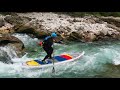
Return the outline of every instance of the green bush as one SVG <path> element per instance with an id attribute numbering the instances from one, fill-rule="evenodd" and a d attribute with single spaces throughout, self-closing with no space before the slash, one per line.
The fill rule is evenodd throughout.
<path id="1" fill-rule="evenodd" d="M 120 17 L 120 12 L 55 12 L 61 14 L 65 14 L 75 17 L 82 17 L 88 15 L 101 16 L 109 16 Z"/>

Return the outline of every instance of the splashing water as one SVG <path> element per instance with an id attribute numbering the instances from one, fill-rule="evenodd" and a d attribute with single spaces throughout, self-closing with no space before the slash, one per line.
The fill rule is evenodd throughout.
<path id="1" fill-rule="evenodd" d="M 7 54 L 7 56 L 8 54 L 11 59 L 14 58 L 18 58 L 17 54 L 16 53 L 16 49 L 14 47 L 10 46 L 6 46 L 4 47 L 0 47 L 0 50 L 2 50 L 6 52 Z"/>
<path id="2" fill-rule="evenodd" d="M 1 78 L 27 78 L 25 77 L 32 78 L 84 78 L 86 77 L 91 78 L 96 77 L 94 78 L 103 77 L 120 77 L 119 65 L 120 63 L 120 54 L 119 56 L 120 50 L 119 51 L 120 47 L 119 48 L 120 43 L 118 41 L 110 42 L 105 42 L 87 43 L 75 42 L 71 42 L 65 45 L 59 44 L 55 44 L 55 49 L 54 54 L 57 55 L 64 53 L 75 54 L 73 53 L 85 51 L 85 55 L 80 59 L 77 61 L 70 63 L 63 64 L 58 66 L 55 66 L 55 74 L 53 75 L 51 71 L 52 71 L 52 67 L 41 69 L 36 69 L 32 70 L 28 69 L 22 69 L 22 63 L 29 60 L 41 58 L 42 60 L 46 54 L 43 49 L 36 45 L 36 42 L 39 42 L 39 40 L 35 38 L 32 38 L 25 34 L 14 34 L 14 36 L 19 38 L 25 45 L 25 46 L 27 49 L 26 55 L 25 55 L 21 58 L 16 57 L 15 50 L 9 47 L 3 48 L 4 51 L 8 51 L 7 52 L 12 59 L 12 62 L 13 60 L 14 64 L 5 64 L 1 62 L 0 63 L 1 68 L 0 71 L 1 74 L 0 75 Z M 15 56 L 14 58 L 11 56 Z M 9 54 L 12 53 L 13 55 Z M 35 50 L 36 48 L 36 52 Z"/>

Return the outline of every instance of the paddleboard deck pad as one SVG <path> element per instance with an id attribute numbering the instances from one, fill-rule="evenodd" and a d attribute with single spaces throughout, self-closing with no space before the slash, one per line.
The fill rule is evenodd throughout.
<path id="1" fill-rule="evenodd" d="M 33 67 L 39 67 L 46 66 L 53 65 L 53 61 L 54 59 L 54 64 L 58 64 L 62 63 L 69 62 L 77 60 L 83 56 L 85 52 L 83 51 L 84 52 L 77 54 L 79 53 L 72 55 L 68 54 L 64 54 L 58 55 L 53 57 L 53 59 L 48 59 L 47 58 L 46 63 L 42 62 L 41 59 L 31 60 L 27 61 L 23 63 L 24 66 Z"/>

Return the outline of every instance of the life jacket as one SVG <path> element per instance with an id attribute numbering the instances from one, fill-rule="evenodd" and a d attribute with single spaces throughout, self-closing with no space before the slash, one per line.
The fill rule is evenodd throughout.
<path id="1" fill-rule="evenodd" d="M 45 42 L 46 41 L 50 38 L 51 38 L 51 36 L 47 36 L 44 40 L 39 43 L 40 47 L 41 45 L 42 47 Z"/>
<path id="2" fill-rule="evenodd" d="M 51 39 L 51 36 L 47 36 L 44 40 L 44 41 L 49 39 L 50 37 Z"/>
<path id="3" fill-rule="evenodd" d="M 48 48 L 52 46 L 53 44 L 53 40 L 51 36 L 47 36 L 43 41 L 43 45 L 44 47 L 48 47 Z"/>

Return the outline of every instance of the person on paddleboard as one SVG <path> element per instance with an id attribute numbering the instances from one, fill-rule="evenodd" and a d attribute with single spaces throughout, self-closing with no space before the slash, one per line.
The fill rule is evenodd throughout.
<path id="1" fill-rule="evenodd" d="M 42 61 L 43 63 L 47 63 L 46 62 L 45 60 L 49 58 L 52 59 L 53 47 L 52 47 L 56 37 L 57 37 L 57 34 L 56 33 L 52 33 L 51 36 L 47 36 L 41 43 L 40 41 L 40 47 L 41 45 L 47 54 Z"/>

